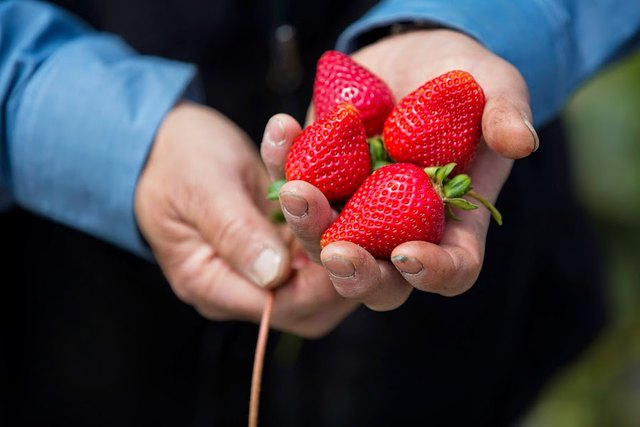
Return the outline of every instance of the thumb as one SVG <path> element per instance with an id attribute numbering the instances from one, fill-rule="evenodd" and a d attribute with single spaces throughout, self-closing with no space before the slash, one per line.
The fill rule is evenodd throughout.
<path id="1" fill-rule="evenodd" d="M 301 133 L 301 128 L 297 121 L 291 116 L 281 113 L 273 116 L 268 122 L 266 126 L 260 148 L 262 159 L 272 180 L 279 180 L 285 178 L 285 169 L 286 161 L 290 147 L 293 141 Z"/>
<path id="2" fill-rule="evenodd" d="M 280 237 L 275 226 L 260 211 L 242 185 L 225 185 L 217 187 L 218 191 L 214 197 L 209 197 L 210 203 L 196 208 L 196 226 L 214 250 L 214 255 L 219 257 L 238 273 L 261 287 L 274 287 L 281 283 L 288 277 L 290 270 L 290 257 L 287 247 Z"/>
<path id="3" fill-rule="evenodd" d="M 482 119 L 482 132 L 484 139 L 489 147 L 502 156 L 513 159 L 517 159 L 525 157 L 538 149 L 539 143 L 538 135 L 532 125 L 532 115 L 529 103 L 528 91 L 525 83 L 517 71 L 513 70 L 500 78 L 489 83 L 485 87 L 486 103 Z M 495 86 L 490 84 L 496 82 Z"/>

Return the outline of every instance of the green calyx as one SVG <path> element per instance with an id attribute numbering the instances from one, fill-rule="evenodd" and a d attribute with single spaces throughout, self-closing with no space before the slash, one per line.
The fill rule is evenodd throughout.
<path id="1" fill-rule="evenodd" d="M 286 182 L 286 180 L 282 179 L 281 180 L 277 180 L 272 182 L 269 186 L 267 190 L 267 194 L 266 198 L 269 200 L 275 201 L 279 199 L 279 194 L 280 190 L 284 185 Z"/>
<path id="2" fill-rule="evenodd" d="M 449 179 L 449 176 L 457 164 L 451 163 L 444 166 L 428 167 L 424 169 L 427 174 L 430 178 L 436 190 L 445 204 L 448 217 L 458 220 L 452 208 L 454 207 L 464 210 L 473 210 L 479 207 L 461 196 L 467 196 L 475 200 L 487 208 L 498 225 L 502 225 L 502 216 L 498 210 L 489 202 L 480 195 L 472 190 L 472 185 L 470 177 L 465 174 L 459 174 Z"/>
<path id="3" fill-rule="evenodd" d="M 368 138 L 368 140 L 371 162 L 371 170 L 374 171 L 382 167 L 391 163 L 391 161 L 386 150 L 384 146 L 383 140 L 381 136 L 373 136 L 375 137 Z"/>
<path id="4" fill-rule="evenodd" d="M 282 179 L 281 180 L 277 180 L 271 183 L 268 188 L 266 197 L 268 200 L 275 201 L 279 200 L 279 192 L 282 187 L 286 182 L 286 180 Z M 282 224 L 286 222 L 284 214 L 280 208 L 271 213 L 271 221 L 276 224 Z"/>

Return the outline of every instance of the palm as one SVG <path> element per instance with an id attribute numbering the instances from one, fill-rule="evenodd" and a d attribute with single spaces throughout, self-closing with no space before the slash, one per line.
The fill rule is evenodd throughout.
<path id="1" fill-rule="evenodd" d="M 452 69 L 463 69 L 471 73 L 484 89 L 487 102 L 483 116 L 483 141 L 470 172 L 475 190 L 494 203 L 509 173 L 514 158 L 525 157 L 534 149 L 534 136 L 522 119 L 530 117 L 526 85 L 515 68 L 491 53 L 467 36 L 449 30 L 433 30 L 393 36 L 367 47 L 354 54 L 354 59 L 385 80 L 398 100 L 432 78 Z M 440 245 L 423 242 L 409 242 L 397 247 L 392 254 L 393 262 L 376 260 L 362 248 L 347 242 L 338 242 L 328 245 L 321 253 L 317 244 L 321 230 L 329 224 L 333 217 L 326 199 L 316 189 L 299 182 L 290 182 L 283 187 L 281 201 L 286 210 L 290 194 L 308 201 L 309 213 L 301 218 L 285 214 L 288 222 L 305 247 L 327 267 L 336 288 L 343 296 L 360 301 L 375 309 L 392 309 L 402 304 L 413 288 L 448 295 L 457 295 L 473 285 L 481 268 L 484 255 L 484 243 L 490 219 L 489 213 L 481 209 L 460 214 L 462 222 L 449 222 Z M 273 169 L 285 156 L 263 146 L 263 159 Z"/>

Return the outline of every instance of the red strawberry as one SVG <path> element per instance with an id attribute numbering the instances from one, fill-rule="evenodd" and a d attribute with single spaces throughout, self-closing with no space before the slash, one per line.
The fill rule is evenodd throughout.
<path id="1" fill-rule="evenodd" d="M 369 174 L 371 166 L 369 149 L 363 124 L 355 107 L 347 103 L 343 103 L 336 106 L 326 114 L 305 129 L 292 143 L 285 166 L 287 180 L 303 180 L 314 185 L 326 196 L 329 201 L 343 201 L 353 194 Z"/>
<path id="2" fill-rule="evenodd" d="M 357 108 L 365 127 L 367 136 L 381 135 L 384 122 L 394 106 L 393 94 L 385 83 L 371 72 L 358 64 L 348 56 L 338 51 L 326 51 L 318 61 L 313 92 L 313 101 L 316 117 L 321 117 L 338 103 L 349 102 Z"/>
<path id="3" fill-rule="evenodd" d="M 478 200 L 489 209 L 497 222 L 501 225 L 501 217 L 495 208 L 478 195 L 470 191 L 470 178 L 466 175 L 458 175 L 451 179 L 447 178 L 454 168 L 456 164 L 449 164 L 443 167 L 423 169 L 413 164 L 405 163 L 396 163 L 382 167 L 369 176 L 358 190 L 348 201 L 337 219 L 324 233 L 321 239 L 321 248 L 335 241 L 349 241 L 357 244 L 367 250 L 376 258 L 388 259 L 395 247 L 405 242 L 417 240 L 439 243 L 445 227 L 445 211 L 455 218 L 449 206 L 475 210 L 476 206 L 460 196 L 467 194 Z"/>
<path id="4" fill-rule="evenodd" d="M 455 69 L 429 81 L 402 99 L 393 110 L 385 122 L 383 133 L 384 143 L 390 157 L 398 162 L 410 162 L 424 167 L 442 166 L 454 161 L 457 165 L 455 173 L 465 172 L 474 158 L 481 133 L 481 121 L 485 100 L 483 90 L 469 73 Z"/>

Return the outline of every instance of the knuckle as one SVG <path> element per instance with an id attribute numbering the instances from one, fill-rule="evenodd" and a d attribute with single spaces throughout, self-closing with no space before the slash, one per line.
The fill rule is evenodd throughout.
<path id="1" fill-rule="evenodd" d="M 245 235 L 250 228 L 243 217 L 235 215 L 227 215 L 220 224 L 220 226 L 214 242 L 215 247 L 219 250 L 220 246 L 225 245 L 234 249 L 235 249 L 239 246 L 238 237 Z"/>
<path id="2" fill-rule="evenodd" d="M 297 238 L 303 242 L 306 246 L 310 246 L 315 248 L 319 247 L 320 237 L 317 229 L 317 220 L 308 214 L 301 216 L 297 216 L 290 214 L 285 208 L 286 221 L 292 231 Z"/>
<path id="3" fill-rule="evenodd" d="M 474 259 L 465 264 L 463 268 L 458 271 L 458 277 L 443 286 L 442 287 L 439 293 L 442 295 L 451 297 L 458 296 L 468 291 L 475 283 L 479 275 L 482 263 Z"/>
<path id="4" fill-rule="evenodd" d="M 212 264 L 210 272 L 206 278 L 201 278 L 196 285 L 190 287 L 190 296 L 192 304 L 200 314 L 209 319 L 214 320 L 227 320 L 240 317 L 239 303 L 237 299 L 231 298 L 226 294 L 226 290 L 229 289 L 229 285 L 238 280 L 232 274 L 224 265 L 220 259 L 215 259 Z"/>
<path id="5" fill-rule="evenodd" d="M 501 99 L 497 102 L 496 102 L 489 112 L 489 118 L 488 122 L 490 126 L 496 128 L 508 123 L 510 119 L 511 111 L 504 99 Z M 485 129 L 490 131 L 490 128 Z"/>
<path id="6" fill-rule="evenodd" d="M 342 297 L 351 300 L 364 300 L 373 292 L 372 285 L 367 286 L 366 284 L 352 279 L 341 279 L 333 277 L 331 279 L 338 294 Z"/>

